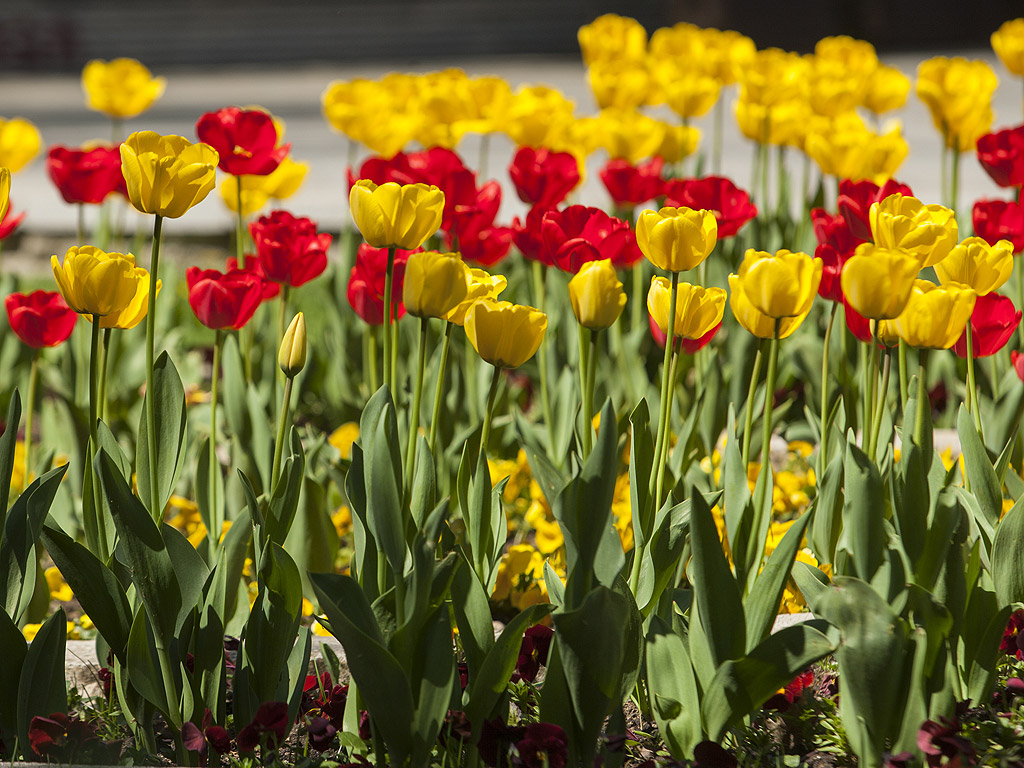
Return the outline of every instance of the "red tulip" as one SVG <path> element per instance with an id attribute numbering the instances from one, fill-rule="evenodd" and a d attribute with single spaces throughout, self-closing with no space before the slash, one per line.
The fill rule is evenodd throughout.
<path id="1" fill-rule="evenodd" d="M 837 203 L 839 213 L 846 221 L 854 237 L 861 242 L 872 240 L 869 221 L 869 214 L 872 203 L 880 201 L 893 194 L 899 193 L 909 197 L 913 194 L 909 187 L 889 178 L 881 187 L 869 180 L 853 181 L 844 178 L 839 184 Z"/>
<path id="2" fill-rule="evenodd" d="M 227 267 L 229 271 L 234 270 L 238 270 L 252 275 L 260 281 L 261 287 L 261 303 L 277 297 L 280 294 L 281 286 L 268 278 L 259 259 L 253 254 L 248 254 L 246 259 L 244 268 L 239 268 L 237 257 L 229 257 L 227 260 Z"/>
<path id="3" fill-rule="evenodd" d="M 1021 253 L 1024 249 L 1024 206 L 1017 202 L 984 199 L 976 202 L 973 208 L 973 226 L 976 234 L 992 245 L 1002 239 L 1009 240 L 1013 245 L 1014 253 Z"/>
<path id="4" fill-rule="evenodd" d="M 1024 125 L 981 136 L 977 142 L 977 151 L 979 162 L 996 184 L 1002 187 L 1020 187 L 1024 182 Z"/>
<path id="5" fill-rule="evenodd" d="M 322 274 L 327 265 L 327 254 L 332 238 L 330 234 L 316 232 L 316 223 L 307 218 L 297 218 L 287 211 L 276 210 L 250 224 L 250 231 L 257 249 L 257 254 L 268 279 L 281 284 L 297 287 Z"/>
<path id="6" fill-rule="evenodd" d="M 357 315 L 365 322 L 372 325 L 382 325 L 384 320 L 384 297 L 388 248 L 376 249 L 364 243 L 358 247 L 355 263 L 351 271 L 347 291 L 347 298 Z M 393 282 L 394 320 L 400 319 L 405 313 L 405 308 L 401 301 L 403 291 L 405 267 L 410 254 L 420 252 L 421 248 L 414 251 L 396 250 L 394 259 Z"/>
<path id="7" fill-rule="evenodd" d="M 477 190 L 475 202 L 469 205 L 457 205 L 454 210 L 447 238 L 449 247 L 460 252 L 464 259 L 486 266 L 494 265 L 506 256 L 511 246 L 513 238 L 513 230 L 508 227 L 495 226 L 494 222 L 501 204 L 501 185 L 496 181 L 490 181 Z"/>
<path id="8" fill-rule="evenodd" d="M 110 194 L 118 192 L 127 197 L 126 183 L 122 173 L 119 147 L 100 146 L 87 150 L 57 145 L 49 150 L 46 165 L 48 175 L 66 202 L 72 204 L 99 204 Z"/>
<path id="9" fill-rule="evenodd" d="M 737 187 L 729 178 L 711 176 L 700 179 L 676 179 L 666 182 L 664 192 L 666 196 L 665 205 L 669 207 L 685 207 L 696 210 L 710 210 L 714 212 L 718 225 L 718 239 L 735 235 L 743 225 L 757 215 L 757 208 L 751 201 L 748 193 Z"/>
<path id="10" fill-rule="evenodd" d="M 831 214 L 821 208 L 815 208 L 810 211 L 812 227 L 819 244 L 829 245 L 839 253 L 844 259 L 850 256 L 858 245 L 866 240 L 855 235 L 847 220 L 840 214 Z"/>
<path id="11" fill-rule="evenodd" d="M 0 242 L 14 233 L 24 219 L 26 215 L 24 211 L 17 213 L 14 212 L 13 205 L 9 206 L 3 217 L 0 221 Z"/>
<path id="12" fill-rule="evenodd" d="M 359 179 L 369 179 L 379 186 L 385 183 L 394 182 L 401 184 L 410 184 L 418 181 L 413 172 L 406 154 L 400 152 L 390 159 L 378 156 L 373 156 L 364 161 L 360 168 L 358 176 L 354 176 L 350 167 L 347 171 L 350 189 Z"/>
<path id="13" fill-rule="evenodd" d="M 609 160 L 600 172 L 600 178 L 616 205 L 624 207 L 633 207 L 662 195 L 664 191 L 664 182 L 661 177 L 664 161 L 659 155 L 635 166 L 625 159 L 618 158 Z"/>
<path id="14" fill-rule="evenodd" d="M 1015 350 L 1011 351 L 1011 363 L 1019 379 L 1024 383 L 1024 356 Z"/>
<path id="15" fill-rule="evenodd" d="M 436 147 L 427 150 L 413 153 L 406 156 L 414 181 L 438 187 L 446 195 L 441 227 L 446 231 L 451 230 L 456 208 L 460 206 L 471 206 L 476 203 L 477 191 L 475 174 L 465 166 L 459 155 L 452 150 Z"/>
<path id="16" fill-rule="evenodd" d="M 524 221 L 520 221 L 518 217 L 514 218 L 512 224 L 513 242 L 527 260 L 540 262 L 546 266 L 553 266 L 552 262 L 548 259 L 543 246 L 543 240 L 541 232 L 541 224 L 544 216 L 550 209 L 536 206 L 530 209 Z"/>
<path id="17" fill-rule="evenodd" d="M 817 293 L 824 299 L 835 302 L 843 302 L 843 294 L 840 279 L 842 268 L 849 254 L 840 253 L 832 244 L 822 243 L 817 246 L 815 256 L 823 262 L 822 274 Z"/>
<path id="18" fill-rule="evenodd" d="M 201 116 L 196 125 L 196 132 L 199 140 L 213 147 L 219 154 L 219 169 L 233 175 L 267 175 L 274 171 L 289 152 L 291 144 L 277 145 L 278 135 L 272 116 L 261 110 L 245 110 L 238 107 L 226 107 L 214 112 L 210 112 Z"/>
<path id="19" fill-rule="evenodd" d="M 5 304 L 10 325 L 15 334 L 27 345 L 36 349 L 57 346 L 69 337 L 77 320 L 77 313 L 70 309 L 59 292 L 38 290 L 29 294 L 13 293 L 6 297 Z"/>
<path id="20" fill-rule="evenodd" d="M 848 329 L 859 341 L 867 343 L 872 341 L 872 336 L 870 328 L 870 321 L 859 313 L 847 303 L 845 297 L 843 297 L 844 313 L 845 321 Z"/>
<path id="21" fill-rule="evenodd" d="M 973 354 L 974 358 L 991 356 L 1002 349 L 1014 334 L 1022 318 L 1022 312 L 1015 309 L 1013 302 L 1007 297 L 993 292 L 985 295 L 978 296 L 970 320 L 973 333 Z M 953 348 L 956 355 L 962 358 L 967 358 L 967 341 L 965 329 L 959 340 L 955 344 Z"/>
<path id="22" fill-rule="evenodd" d="M 241 329 L 251 318 L 262 301 L 262 281 L 250 272 L 234 269 L 223 273 L 213 269 L 204 270 L 193 266 L 186 270 L 186 280 L 189 292 L 188 301 L 198 320 L 210 329 Z"/>
<path id="23" fill-rule="evenodd" d="M 636 246 L 635 235 L 627 222 L 610 216 L 600 209 L 576 205 L 560 211 L 550 210 L 545 213 L 541 221 L 542 250 L 545 258 L 564 271 L 576 273 L 584 263 L 601 259 L 611 259 L 616 266 L 624 266 L 637 261 L 634 252 L 639 250 Z"/>
<path id="24" fill-rule="evenodd" d="M 703 348 L 710 342 L 722 327 L 722 322 L 720 322 L 703 336 L 697 339 L 689 339 L 679 336 L 675 336 L 675 343 L 684 352 L 691 355 Z M 655 342 L 660 348 L 664 349 L 666 343 L 667 337 L 666 333 L 662 331 L 651 315 L 649 313 L 649 325 L 652 336 Z"/>
<path id="25" fill-rule="evenodd" d="M 533 207 L 551 208 L 560 204 L 580 181 L 579 165 L 575 156 L 566 152 L 553 152 L 544 148 L 537 149 L 522 147 L 517 151 L 509 168 L 509 174 L 521 200 Z"/>

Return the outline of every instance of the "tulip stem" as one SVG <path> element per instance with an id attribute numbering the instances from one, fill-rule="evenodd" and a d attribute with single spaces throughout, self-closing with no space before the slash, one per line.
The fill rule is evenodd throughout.
<path id="1" fill-rule="evenodd" d="M 594 400 L 597 360 L 597 341 L 598 335 L 597 330 L 588 329 L 588 336 L 590 341 L 587 362 L 587 376 L 584 394 L 584 404 L 586 420 L 584 426 L 585 444 L 585 458 L 589 455 L 592 449 L 593 432 Z"/>
<path id="2" fill-rule="evenodd" d="M 452 334 L 455 323 L 447 322 L 445 328 L 433 407 L 429 436 L 429 448 L 432 454 L 435 447 L 445 383 L 447 362 L 449 353 Z"/>
<path id="3" fill-rule="evenodd" d="M 931 407 L 927 396 L 926 379 L 927 373 L 926 366 L 928 349 L 922 348 L 919 352 L 917 391 L 917 400 L 915 408 L 915 419 L 913 435 L 914 442 L 919 446 L 923 447 L 924 437 L 925 409 Z M 928 459 L 924 466 L 930 465 L 930 457 L 931 451 L 929 446 L 927 451 Z"/>
<path id="4" fill-rule="evenodd" d="M 868 446 L 868 452 L 869 458 L 874 459 L 877 452 L 877 447 L 883 412 L 887 403 L 887 395 L 889 386 L 891 365 L 891 353 L 887 350 L 883 353 L 884 359 L 882 367 L 882 376 L 880 386 L 876 396 L 870 429 L 870 436 Z"/>
<path id="5" fill-rule="evenodd" d="M 293 377 L 286 377 L 282 399 L 272 467 L 270 498 L 272 498 L 278 486 L 286 436 L 291 395 L 292 389 Z"/>
<path id="6" fill-rule="evenodd" d="M 84 204 L 80 202 L 77 207 L 77 228 L 76 232 L 78 245 L 80 246 L 84 244 L 85 230 L 85 217 Z"/>
<path id="7" fill-rule="evenodd" d="M 385 384 L 391 388 L 392 397 L 395 398 L 395 384 L 392 366 L 391 348 L 393 343 L 392 334 L 392 320 L 393 316 L 392 307 L 393 277 L 395 254 L 395 246 L 389 246 L 388 250 L 385 279 L 384 306 L 384 329 L 383 360 L 384 380 Z"/>
<path id="8" fill-rule="evenodd" d="M 548 382 L 547 351 L 546 347 L 539 350 L 537 357 L 540 380 L 541 399 L 543 416 L 547 430 L 549 455 L 554 456 L 555 445 L 554 426 L 549 393 Z M 532 261 L 532 273 L 534 293 L 534 299 L 537 307 L 541 312 L 545 312 L 545 266 L 540 261 Z M 556 457 L 559 463 L 562 457 Z"/>
<path id="9" fill-rule="evenodd" d="M 412 478 L 414 471 L 418 438 L 423 385 L 425 370 L 427 338 L 429 327 L 429 318 L 423 316 L 420 321 L 419 347 L 416 377 L 414 386 L 413 403 L 409 418 L 410 422 L 405 464 L 405 481 L 406 497 L 410 496 L 412 485 Z"/>
<path id="10" fill-rule="evenodd" d="M 668 321 L 666 331 L 666 345 L 664 350 L 659 414 L 658 433 L 654 455 L 656 462 L 660 459 L 665 444 L 669 438 L 669 428 L 668 423 L 671 412 L 671 360 L 675 338 L 675 323 L 679 272 L 672 271 Z M 660 462 L 652 468 L 652 474 L 649 485 L 649 492 L 653 494 L 654 510 L 660 509 L 661 503 L 661 490 L 659 486 L 659 480 L 662 476 Z"/>
<path id="11" fill-rule="evenodd" d="M 107 403 L 106 390 L 107 392 L 106 380 L 107 366 L 109 358 L 109 351 L 112 333 L 113 328 L 104 328 L 103 333 L 100 351 L 99 380 L 98 387 L 98 418 L 103 419 L 105 416 Z"/>
<path id="12" fill-rule="evenodd" d="M 713 112 L 713 133 L 712 156 L 712 171 L 714 175 L 720 175 L 721 169 L 724 116 L 724 99 L 719 98 L 716 102 Z"/>
<path id="13" fill-rule="evenodd" d="M 217 456 L 217 414 L 219 381 L 222 358 L 222 351 L 224 336 L 223 330 L 217 328 L 215 335 L 211 380 L 210 428 L 209 449 L 209 464 L 207 497 L 209 505 L 209 515 L 214 528 L 208 532 L 214 547 L 218 545 L 222 524 L 220 517 L 220 511 L 219 500 L 216 496 L 217 483 L 215 481 L 220 472 L 220 466 Z"/>
<path id="14" fill-rule="evenodd" d="M 31 470 L 32 466 L 31 457 L 33 445 L 34 409 L 38 376 L 38 364 L 40 353 L 40 349 L 34 349 L 30 370 L 26 408 L 26 421 L 24 443 L 25 455 L 23 488 L 27 488 L 31 481 Z"/>
<path id="15" fill-rule="evenodd" d="M 768 366 L 766 376 L 765 400 L 764 405 L 761 462 L 763 468 L 770 461 L 770 446 L 772 431 L 772 420 L 774 389 L 776 380 L 778 356 L 780 343 L 779 336 L 780 319 L 775 317 L 774 322 L 775 327 L 772 339 L 770 340 Z"/>
<path id="16" fill-rule="evenodd" d="M 982 428 L 979 395 L 976 377 L 973 329 L 972 323 L 969 318 L 966 327 L 967 362 L 967 382 L 968 396 L 967 400 L 968 410 L 973 416 L 979 436 L 983 435 Z"/>
<path id="17" fill-rule="evenodd" d="M 90 356 L 90 377 L 89 381 L 90 395 L 90 449 L 86 471 L 95 473 L 93 460 L 98 450 L 98 355 L 100 335 L 100 316 L 94 314 L 92 318 Z M 93 513 L 95 517 L 95 533 L 97 540 L 90 548 L 105 564 L 109 557 L 107 545 L 106 528 L 98 477 L 94 474 L 92 484 L 92 493 Z M 90 530 L 87 524 L 86 531 Z"/>
<path id="18" fill-rule="evenodd" d="M 822 477 L 827 466 L 827 461 L 829 434 L 827 422 L 828 416 L 829 393 L 828 389 L 830 344 L 834 323 L 839 305 L 838 301 L 833 303 L 824 338 L 822 354 L 820 429 L 819 448 L 818 478 Z"/>
<path id="19" fill-rule="evenodd" d="M 645 260 L 643 260 L 634 265 L 632 272 L 632 297 L 631 301 L 630 330 L 634 331 L 641 325 L 645 306 L 644 294 L 645 272 L 644 266 Z"/>
<path id="20" fill-rule="evenodd" d="M 585 460 L 592 448 L 592 436 L 586 422 L 591 415 L 588 410 L 588 406 L 586 398 L 589 366 L 590 338 L 589 329 L 578 325 L 578 370 L 579 370 L 582 419 L 581 431 L 580 435 L 581 439 L 582 458 Z"/>
<path id="21" fill-rule="evenodd" d="M 377 348 L 378 326 L 370 326 L 366 338 L 368 346 L 368 368 L 370 384 L 370 394 L 374 393 L 379 388 L 377 356 Z"/>
<path id="22" fill-rule="evenodd" d="M 235 177 L 236 181 L 237 205 L 235 247 L 237 264 L 239 269 L 245 269 L 244 227 L 244 219 L 242 203 L 242 177 L 239 175 Z"/>
<path id="23" fill-rule="evenodd" d="M 952 147 L 951 152 L 950 197 L 950 207 L 955 217 L 957 209 L 958 201 L 959 173 L 961 154 L 958 147 Z"/>
<path id="24" fill-rule="evenodd" d="M 480 454 L 486 458 L 486 448 L 489 437 L 497 393 L 500 380 L 501 367 L 493 366 L 493 370 L 491 382 L 488 394 L 486 407 L 483 418 L 480 442 Z"/>
<path id="25" fill-rule="evenodd" d="M 657 474 L 655 498 L 660 507 L 669 456 L 671 436 L 668 430 L 661 446 L 660 453 L 655 458 L 657 464 Z M 673 352 L 669 375 L 669 389 L 668 414 L 671 415 L 673 395 L 675 390 L 680 358 L 680 353 Z"/>
<path id="26" fill-rule="evenodd" d="M 154 386 L 154 376 L 155 362 L 154 358 L 155 338 L 156 303 L 161 235 L 163 217 L 159 214 L 155 215 L 150 272 L 148 306 L 146 320 L 146 398 L 145 396 L 150 492 L 150 513 L 158 522 L 163 514 L 160 508 L 160 492 L 158 488 L 158 468 L 156 422 L 156 408 Z"/>
<path id="27" fill-rule="evenodd" d="M 901 414 L 905 415 L 907 404 L 909 397 L 908 388 L 909 382 L 907 360 L 907 346 L 905 341 L 901 338 L 898 345 L 899 382 L 900 386 L 901 410 Z"/>
<path id="28" fill-rule="evenodd" d="M 764 341 L 761 341 L 754 360 L 746 402 L 746 410 L 742 443 L 742 451 L 741 456 L 744 469 L 749 465 L 750 449 L 755 399 L 763 358 Z"/>

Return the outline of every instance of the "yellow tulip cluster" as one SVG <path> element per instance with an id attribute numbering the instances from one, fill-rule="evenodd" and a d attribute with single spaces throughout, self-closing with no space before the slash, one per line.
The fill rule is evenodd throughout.
<path id="1" fill-rule="evenodd" d="M 918 97 L 928 106 L 935 126 L 943 136 L 947 147 L 961 153 L 973 149 L 980 137 L 990 132 L 994 118 L 992 98 L 998 82 L 996 75 L 985 61 L 977 60 L 972 61 L 959 57 L 949 58 L 940 56 L 926 60 L 919 65 L 916 89 Z"/>

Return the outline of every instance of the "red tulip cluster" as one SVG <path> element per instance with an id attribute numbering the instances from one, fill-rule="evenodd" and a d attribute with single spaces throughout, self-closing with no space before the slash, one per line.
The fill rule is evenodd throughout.
<path id="1" fill-rule="evenodd" d="M 60 293 L 38 290 L 29 294 L 13 293 L 6 297 L 5 306 L 11 328 L 18 337 L 27 345 L 35 349 L 57 346 L 68 338 L 72 332 L 78 317 L 77 313 L 68 307 Z"/>
<path id="2" fill-rule="evenodd" d="M 219 154 L 219 169 L 233 175 L 267 175 L 273 172 L 287 155 L 290 149 L 290 144 L 277 145 L 278 138 L 277 129 L 270 114 L 261 110 L 247 110 L 232 106 L 202 115 L 196 123 L 196 133 L 199 140 L 213 147 Z"/>
<path id="3" fill-rule="evenodd" d="M 91 148 L 74 148 L 58 145 L 49 150 L 46 166 L 49 176 L 65 201 L 70 204 L 101 204 L 110 194 L 119 193 L 127 198 L 128 194 L 125 179 L 122 173 L 119 147 L 99 146 Z"/>
<path id="4" fill-rule="evenodd" d="M 993 292 L 988 294 L 978 296 L 970 320 L 973 336 L 973 354 L 974 358 L 991 356 L 1001 350 L 1009 341 L 1021 322 L 1022 312 L 1015 309 L 1013 302 L 1007 297 Z M 967 358 L 967 333 L 966 328 L 953 348 L 956 355 L 962 358 Z"/>
<path id="5" fill-rule="evenodd" d="M 751 201 L 748 193 L 737 187 L 729 178 L 711 176 L 699 179 L 679 179 L 666 182 L 664 187 L 665 205 L 669 207 L 685 207 L 697 210 L 711 210 L 716 217 L 719 239 L 735 235 L 742 226 L 757 215 L 757 208 Z"/>
<path id="6" fill-rule="evenodd" d="M 661 157 L 655 156 L 647 161 L 634 165 L 622 158 L 614 158 L 608 161 L 599 174 L 602 181 L 616 206 L 623 208 L 631 208 L 659 197 L 665 194 L 665 183 L 661 176 L 664 163 Z"/>
<path id="7" fill-rule="evenodd" d="M 578 273 L 584 263 L 609 258 L 618 269 L 631 266 L 643 258 L 634 233 L 627 222 L 609 215 L 600 209 L 575 204 L 562 210 L 553 209 L 545 212 L 540 222 L 541 261 L 573 274 Z"/>
<path id="8" fill-rule="evenodd" d="M 545 148 L 535 149 L 521 146 L 517 151 L 509 168 L 509 174 L 520 199 L 532 208 L 549 209 L 559 206 L 580 181 L 579 167 L 576 157 L 566 152 L 554 152 Z"/>
<path id="9" fill-rule="evenodd" d="M 384 298 L 387 260 L 387 248 L 376 249 L 364 243 L 358 247 L 355 263 L 351 271 L 347 291 L 347 298 L 354 311 L 365 322 L 371 325 L 382 325 L 384 321 Z M 405 313 L 404 305 L 400 299 L 403 292 L 405 267 L 410 254 L 421 251 L 421 249 L 414 251 L 396 250 L 393 273 L 394 320 L 401 318 Z"/>

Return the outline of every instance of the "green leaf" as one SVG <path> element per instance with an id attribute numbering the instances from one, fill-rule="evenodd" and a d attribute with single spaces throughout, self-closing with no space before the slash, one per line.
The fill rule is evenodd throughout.
<path id="1" fill-rule="evenodd" d="M 21 399 L 16 387 L 11 394 L 5 425 L 5 429 L 0 439 L 0 531 L 4 529 L 9 502 L 9 496 L 15 456 L 15 451 L 21 414 Z"/>
<path id="2" fill-rule="evenodd" d="M 412 723 L 413 748 L 412 765 L 426 765 L 435 746 L 447 712 L 451 704 L 453 688 L 457 685 L 458 676 L 451 643 L 451 630 L 447 609 L 443 606 L 438 606 L 426 617 L 416 645 L 419 651 L 415 657 L 410 680 L 415 698 L 415 708 Z"/>
<path id="3" fill-rule="evenodd" d="M 301 581 L 295 563 L 279 545 L 269 541 L 261 562 L 259 574 L 260 591 L 253 605 L 246 627 L 244 645 L 246 662 L 251 671 L 250 683 L 259 703 L 287 699 L 287 661 L 295 643 L 301 609 Z"/>
<path id="4" fill-rule="evenodd" d="M 201 602 L 204 587 L 209 575 L 209 568 L 185 536 L 175 528 L 163 523 L 160 526 L 160 532 L 177 579 L 181 597 L 181 604 L 175 626 L 175 634 L 179 634 L 185 621 L 194 608 Z"/>
<path id="5" fill-rule="evenodd" d="M 834 563 L 838 541 L 842 528 L 844 454 L 840 453 L 832 457 L 818 485 L 816 498 L 813 503 L 814 513 L 810 536 L 813 551 L 818 555 L 820 563 Z"/>
<path id="6" fill-rule="evenodd" d="M 560 609 L 564 606 L 565 598 L 565 588 L 561 579 L 551 566 L 549 561 L 546 558 L 544 569 L 544 581 L 549 600 Z"/>
<path id="7" fill-rule="evenodd" d="M 187 420 L 184 389 L 177 371 L 166 350 L 154 363 L 153 392 L 145 395 L 154 398 L 155 411 L 158 506 L 157 510 L 150 510 L 154 518 L 159 518 L 173 491 L 183 464 Z M 137 481 L 140 497 L 149 505 L 152 499 L 146 406 L 144 398 L 137 445 L 136 466 Z"/>
<path id="8" fill-rule="evenodd" d="M 487 654 L 494 645 L 494 631 L 488 598 L 484 590 L 463 553 L 451 586 L 452 606 L 459 632 L 459 640 L 465 656 L 471 681 L 482 665 Z"/>
<path id="9" fill-rule="evenodd" d="M 704 739 L 700 706 L 701 696 L 685 642 L 656 614 L 652 619 L 647 639 L 646 653 L 647 673 L 653 712 L 659 729 L 672 756 L 679 760 L 691 758 L 693 747 Z"/>
<path id="10" fill-rule="evenodd" d="M 138 610 L 134 617 L 127 647 L 127 666 L 126 673 L 130 678 L 130 683 L 140 696 L 166 716 L 175 716 L 168 712 L 167 699 L 159 665 L 151 623 L 145 610 Z"/>
<path id="11" fill-rule="evenodd" d="M 883 562 L 886 537 L 883 520 L 885 499 L 881 478 L 875 465 L 862 450 L 852 443 L 847 443 L 844 472 L 845 476 L 845 499 L 843 512 L 844 532 L 848 539 L 851 556 L 856 573 L 862 579 L 870 581 Z"/>
<path id="12" fill-rule="evenodd" d="M 991 461 L 978 433 L 972 418 L 967 412 L 965 406 L 961 405 L 958 412 L 957 422 L 965 468 L 969 487 L 978 500 L 981 510 L 991 525 L 995 526 L 999 519 L 1002 509 L 1002 490 Z"/>
<path id="13" fill-rule="evenodd" d="M 685 548 L 692 500 L 688 499 L 670 508 L 667 504 L 659 510 L 654 522 L 654 533 L 641 565 L 636 596 L 636 600 L 644 616 L 649 616 L 656 607 L 664 591 L 675 576 L 680 558 Z M 633 556 L 637 556 L 635 547 Z"/>
<path id="14" fill-rule="evenodd" d="M 1024 559 L 1021 555 L 1024 550 L 1024 495 L 1012 507 L 998 524 L 992 548 L 991 563 L 992 576 L 998 601 L 1001 606 L 1024 602 Z"/>
<path id="15" fill-rule="evenodd" d="M 370 401 L 364 411 L 362 422 L 367 420 L 367 412 L 376 398 L 383 393 L 386 401 L 375 421 L 367 424 L 364 432 L 361 421 L 361 435 L 365 435 L 364 452 L 364 466 L 367 496 L 367 522 L 369 529 L 396 576 L 403 573 L 406 555 L 405 522 L 402 511 L 402 469 L 395 411 L 385 386 Z"/>
<path id="16" fill-rule="evenodd" d="M 276 544 L 283 544 L 287 537 L 297 511 L 305 468 L 305 459 L 301 443 L 296 428 L 292 427 L 290 433 L 291 454 L 284 459 L 281 470 L 280 480 L 268 505 L 265 527 L 268 538 Z"/>
<path id="17" fill-rule="evenodd" d="M 44 623 L 29 646 L 23 661 L 18 689 L 17 732 L 23 755 L 29 756 L 29 726 L 33 717 L 67 712 L 67 692 L 65 672 L 66 634 L 66 615 L 63 608 L 59 609 Z"/>
<path id="18" fill-rule="evenodd" d="M 82 606 L 116 657 L 125 662 L 125 653 L 132 622 L 132 611 L 125 592 L 115 575 L 92 553 L 58 529 L 47 526 L 41 532 L 41 541 Z"/>
<path id="19" fill-rule="evenodd" d="M 219 462 L 215 465 L 215 470 L 211 477 L 210 468 L 210 441 L 208 437 L 202 444 L 196 466 L 196 502 L 203 522 L 209 534 L 209 543 L 214 550 L 218 545 L 218 540 L 224 519 L 224 482 Z"/>
<path id="20" fill-rule="evenodd" d="M 19 708 L 19 682 L 25 657 L 28 649 L 28 645 L 21 631 L 5 612 L 0 611 L 0 654 L 5 661 L 0 666 L 0 732 L 13 733 L 17 732 L 17 715 Z"/>
<path id="21" fill-rule="evenodd" d="M 245 378 L 245 369 L 235 334 L 228 334 L 223 346 L 223 361 L 222 365 L 223 393 L 222 403 L 228 425 L 242 447 L 249 449 L 252 445 L 252 428 L 247 407 L 247 386 Z"/>
<path id="22" fill-rule="evenodd" d="M 797 552 L 801 548 L 804 534 L 813 515 L 813 511 L 808 511 L 793 523 L 769 558 L 764 568 L 755 581 L 754 588 L 748 596 L 744 605 L 747 623 L 747 634 L 746 647 L 749 653 L 770 635 Z"/>
<path id="23" fill-rule="evenodd" d="M 649 482 L 653 466 L 654 445 L 649 430 L 650 415 L 646 399 L 641 399 L 629 416 L 631 426 L 630 457 L 630 465 L 629 469 L 631 509 L 637 511 L 632 517 L 632 523 L 635 551 L 639 552 L 650 539 L 652 535 L 652 505 L 649 489 Z"/>
<path id="24" fill-rule="evenodd" d="M 289 723 L 293 723 L 297 720 L 302 699 L 305 680 L 310 661 L 312 637 L 311 627 L 299 627 L 298 632 L 298 638 L 292 648 L 287 661 L 287 678 L 290 689 L 287 698 L 289 704 L 288 711 Z"/>

